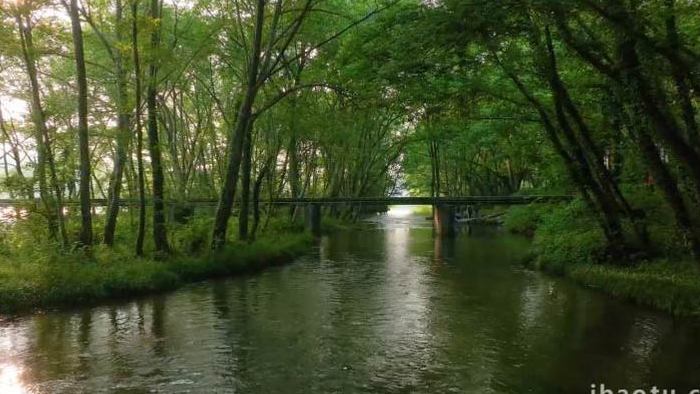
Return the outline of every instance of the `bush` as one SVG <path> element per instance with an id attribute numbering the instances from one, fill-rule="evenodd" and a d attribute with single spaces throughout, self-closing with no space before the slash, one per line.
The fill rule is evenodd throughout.
<path id="1" fill-rule="evenodd" d="M 671 212 L 656 193 L 640 188 L 626 191 L 626 195 L 630 195 L 633 206 L 645 210 L 649 233 L 658 259 L 640 262 L 637 267 L 621 267 L 613 261 L 605 261 L 606 241 L 594 217 L 581 200 L 576 200 L 568 204 L 550 205 L 537 210 L 532 207 L 513 207 L 507 215 L 506 226 L 510 231 L 521 233 L 534 232 L 532 251 L 533 258 L 528 260 L 528 265 L 548 272 L 569 277 L 579 283 L 643 305 L 651 306 L 678 315 L 700 315 L 700 268 L 696 263 L 687 261 L 687 254 L 672 220 Z M 624 227 L 628 238 L 633 239 L 630 223 L 625 223 Z"/>
<path id="2" fill-rule="evenodd" d="M 549 205 L 527 205 L 523 206 L 515 206 L 508 209 L 504 218 L 504 228 L 511 233 L 525 235 L 529 237 L 534 236 L 535 231 L 539 225 L 541 220 L 546 212 L 550 210 L 553 207 Z"/>
<path id="3" fill-rule="evenodd" d="M 572 203 L 550 208 L 541 217 L 533 238 L 533 248 L 538 257 L 537 264 L 541 268 L 554 273 L 563 274 L 567 266 L 574 264 L 596 264 L 598 257 L 602 255 L 605 248 L 605 239 L 600 229 L 588 213 L 583 201 L 577 200 Z"/>
<path id="4" fill-rule="evenodd" d="M 127 254 L 97 246 L 91 256 L 86 256 L 80 252 L 47 255 L 41 260 L 3 261 L 0 265 L 0 313 L 11 313 L 34 307 L 45 307 L 55 305 L 79 305 L 92 303 L 97 300 L 130 296 L 175 288 L 183 283 L 215 277 L 255 271 L 272 265 L 286 262 L 308 250 L 312 239 L 308 234 L 292 234 L 287 236 L 261 240 L 252 244 L 242 243 L 227 246 L 222 252 L 198 257 L 177 256 L 168 262 L 133 257 L 131 253 Z"/>
<path id="5" fill-rule="evenodd" d="M 173 248 L 187 254 L 198 254 L 202 252 L 209 246 L 210 240 L 210 234 L 213 223 L 213 218 L 209 215 L 205 216 L 195 216 L 189 219 L 187 223 L 174 226 L 170 234 L 171 243 Z M 228 224 L 233 228 L 237 228 L 237 222 L 234 224 Z"/>

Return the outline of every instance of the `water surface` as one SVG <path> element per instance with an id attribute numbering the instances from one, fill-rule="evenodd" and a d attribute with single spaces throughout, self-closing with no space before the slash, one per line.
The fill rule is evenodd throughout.
<path id="1" fill-rule="evenodd" d="M 680 321 L 520 267 L 518 261 L 526 251 L 528 241 L 493 231 L 476 231 L 453 240 L 437 240 L 422 217 L 380 217 L 375 229 L 340 233 L 322 239 L 315 251 L 292 264 L 257 275 L 191 285 L 171 293 L 95 308 L 38 314 L 0 322 L 0 393 L 160 392 L 285 393 L 368 392 L 407 393 L 477 392 L 482 393 L 589 393 L 592 383 L 604 383 L 609 387 L 673 387 L 684 390 L 700 385 L 700 324 Z"/>

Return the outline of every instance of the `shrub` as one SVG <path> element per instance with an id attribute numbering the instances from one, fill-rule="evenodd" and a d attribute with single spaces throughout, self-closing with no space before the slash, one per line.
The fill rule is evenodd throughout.
<path id="1" fill-rule="evenodd" d="M 504 218 L 504 226 L 507 231 L 517 234 L 525 235 L 530 237 L 534 235 L 535 231 L 539 225 L 541 220 L 546 212 L 550 210 L 553 207 L 549 205 L 526 205 L 524 206 L 515 206 L 508 209 Z"/>
<path id="2" fill-rule="evenodd" d="M 521 233 L 534 230 L 532 249 L 533 259 L 528 260 L 528 265 L 553 273 L 567 276 L 582 284 L 640 304 L 654 307 L 678 315 L 700 315 L 700 267 L 687 259 L 687 254 L 672 220 L 672 214 L 657 193 L 645 188 L 626 189 L 626 195 L 631 196 L 630 201 L 634 207 L 645 210 L 649 235 L 659 257 L 651 261 L 641 261 L 637 267 L 621 267 L 611 261 L 604 261 L 606 241 L 594 217 L 581 200 L 576 200 L 568 204 L 551 205 L 541 209 L 529 209 L 525 207 L 510 208 L 505 224 L 509 230 Z M 628 239 L 633 239 L 630 223 L 623 223 Z"/>
<path id="3" fill-rule="evenodd" d="M 207 249 L 211 219 L 204 217 L 193 217 L 188 223 L 170 226 L 170 242 L 176 252 L 166 261 L 160 261 L 149 258 L 138 258 L 133 255 L 133 244 L 135 237 L 135 229 L 130 227 L 128 222 L 120 223 L 118 235 L 121 241 L 112 248 L 101 245 L 95 245 L 88 256 L 82 250 L 62 251 L 52 243 L 45 241 L 44 223 L 36 220 L 20 221 L 0 238 L 0 245 L 4 246 L 0 255 L 0 313 L 11 313 L 31 308 L 58 305 L 76 305 L 89 304 L 105 298 L 117 298 L 171 289 L 183 283 L 214 277 L 257 271 L 268 266 L 287 262 L 308 250 L 313 239 L 309 234 L 290 231 L 295 225 L 284 224 L 282 220 L 272 222 L 273 226 L 254 243 L 230 242 L 221 252 L 211 253 Z M 35 238 L 44 237 L 44 241 Z"/>

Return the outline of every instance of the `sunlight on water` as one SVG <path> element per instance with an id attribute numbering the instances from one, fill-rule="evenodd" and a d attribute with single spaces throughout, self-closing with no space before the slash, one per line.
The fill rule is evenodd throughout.
<path id="1" fill-rule="evenodd" d="M 417 206 L 390 206 L 387 215 L 391 217 L 406 217 L 412 215 Z"/>
<path id="2" fill-rule="evenodd" d="M 0 321 L 0 393 L 186 392 L 357 393 L 579 393 L 596 381 L 619 387 L 636 387 L 645 382 L 677 388 L 676 393 L 687 393 L 696 386 L 700 360 L 700 326 L 625 304 L 559 279 L 522 269 L 520 261 L 527 253 L 530 241 L 484 228 L 449 239 L 433 235 L 429 206 L 420 209 L 394 206 L 389 214 L 372 215 L 377 227 L 335 232 L 320 239 L 318 252 L 312 251 L 288 266 L 273 268 L 256 275 L 193 284 L 172 292 L 89 308 L 49 311 Z"/>
<path id="3" fill-rule="evenodd" d="M 22 383 L 20 378 L 22 371 L 17 365 L 7 364 L 0 366 L 0 393 L 7 394 L 18 394 L 29 393 L 24 387 Z"/>

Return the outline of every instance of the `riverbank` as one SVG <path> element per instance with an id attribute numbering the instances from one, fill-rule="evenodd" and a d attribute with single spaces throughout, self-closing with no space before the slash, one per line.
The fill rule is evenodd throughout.
<path id="1" fill-rule="evenodd" d="M 653 204 L 653 199 L 642 202 L 647 212 L 656 219 L 649 223 L 662 223 L 649 226 L 649 232 L 656 249 L 653 258 L 641 261 L 636 265 L 628 267 L 618 265 L 604 258 L 604 239 L 593 218 L 588 215 L 581 201 L 566 204 L 511 208 L 505 218 L 505 228 L 511 232 L 526 235 L 532 238 L 532 250 L 526 264 L 531 268 L 566 277 L 580 284 L 638 304 L 662 310 L 676 316 L 700 317 L 700 267 L 686 255 L 680 252 L 683 248 L 679 243 L 682 238 L 675 232 L 672 223 L 663 224 L 672 216 L 664 211 L 663 204 Z"/>
<path id="2" fill-rule="evenodd" d="M 230 244 L 220 252 L 197 256 L 175 255 L 164 261 L 147 258 L 137 258 L 129 254 L 99 246 L 95 247 L 90 258 L 77 253 L 49 256 L 44 260 L 31 262 L 23 261 L 15 263 L 8 261 L 0 267 L 0 314 L 14 314 L 30 310 L 62 306 L 83 306 L 106 300 L 123 298 L 175 289 L 185 284 L 211 278 L 223 277 L 254 272 L 272 266 L 286 263 L 309 250 L 313 239 L 309 234 L 301 233 L 262 238 L 252 243 L 240 243 Z"/>

